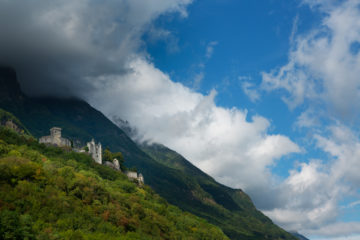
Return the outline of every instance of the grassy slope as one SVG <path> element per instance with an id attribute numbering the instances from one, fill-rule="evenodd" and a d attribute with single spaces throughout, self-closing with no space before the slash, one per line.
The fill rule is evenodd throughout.
<path id="1" fill-rule="evenodd" d="M 117 239 L 214 239 L 228 239 L 220 229 L 191 214 L 183 212 L 179 209 L 169 204 L 149 187 L 137 187 L 135 183 L 129 181 L 126 176 L 105 166 L 97 165 L 88 155 L 71 152 L 54 147 L 46 147 L 37 143 L 33 138 L 19 135 L 12 130 L 0 127 L 0 239 Z"/>
<path id="2" fill-rule="evenodd" d="M 9 91 L 0 92 L 0 107 L 11 112 L 18 117 L 35 137 L 47 135 L 50 128 L 54 126 L 63 127 L 63 136 L 73 139 L 78 139 L 83 142 L 89 141 L 93 137 L 114 152 L 119 151 L 123 153 L 125 160 L 125 164 L 129 167 L 135 166 L 145 177 L 145 182 L 151 186 L 155 191 L 171 203 L 185 210 L 206 218 L 212 223 L 219 225 L 227 235 L 233 239 L 295 239 L 273 224 L 259 212 L 255 210 L 249 198 L 241 192 L 210 182 L 199 187 L 198 182 L 193 182 L 192 175 L 206 175 L 197 169 L 192 169 L 193 173 L 184 172 L 180 169 L 173 168 L 154 160 L 145 153 L 120 129 L 110 121 L 101 113 L 90 106 L 86 102 L 74 99 L 63 99 L 45 98 L 37 99 L 25 97 L 20 91 L 15 89 L 13 94 Z M 245 215 L 245 208 L 252 208 L 251 215 Z M 214 199 L 202 198 L 210 195 Z M 213 199 L 217 204 L 212 204 Z M 1 69 L 0 71 L 0 83 L 1 81 Z"/>

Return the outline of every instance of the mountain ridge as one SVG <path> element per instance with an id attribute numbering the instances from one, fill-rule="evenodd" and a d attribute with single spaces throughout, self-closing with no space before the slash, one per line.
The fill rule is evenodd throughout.
<path id="1" fill-rule="evenodd" d="M 220 184 L 215 184 L 213 179 L 197 168 L 195 175 L 201 178 L 212 179 L 205 183 L 194 182 L 189 173 L 184 172 L 180 169 L 172 168 L 163 163 L 155 160 L 138 147 L 121 129 L 108 119 L 99 111 L 93 108 L 83 100 L 73 99 L 61 99 L 49 97 L 44 98 L 31 98 L 22 93 L 20 89 L 13 89 L 13 94 L 0 92 L 0 108 L 3 108 L 18 117 L 35 137 L 46 135 L 51 127 L 58 126 L 63 128 L 63 135 L 70 139 L 85 142 L 93 137 L 114 152 L 121 151 L 128 167 L 135 167 L 144 175 L 146 184 L 150 185 L 155 191 L 170 203 L 206 219 L 210 222 L 220 227 L 226 235 L 233 239 L 295 239 L 294 237 L 272 223 L 272 221 L 255 208 L 250 198 L 240 190 L 235 190 Z M 9 89 L 18 87 L 8 81 L 16 81 L 16 75 L 12 75 L 12 79 L 6 78 L 0 69 L 0 81 L 8 82 Z M 185 158 L 184 163 L 189 163 Z"/>

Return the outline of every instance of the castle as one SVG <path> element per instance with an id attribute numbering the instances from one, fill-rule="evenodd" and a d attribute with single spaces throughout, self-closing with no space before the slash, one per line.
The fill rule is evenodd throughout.
<path id="1" fill-rule="evenodd" d="M 54 127 L 50 129 L 51 136 L 44 136 L 39 139 L 39 142 L 60 147 L 71 147 L 71 142 L 67 139 L 61 137 L 61 128 L 57 127 Z M 94 160 L 97 164 L 102 164 L 102 147 L 101 143 L 96 144 L 94 139 L 87 143 L 88 153 Z M 144 184 L 144 179 L 143 174 L 132 171 L 125 171 L 124 173 L 128 178 L 132 180 L 136 180 L 140 184 Z M 112 162 L 106 161 L 104 164 L 105 165 L 114 169 L 121 172 L 120 165 L 118 159 L 114 158 Z M 74 148 L 73 151 L 85 153 L 86 151 L 83 149 L 78 149 Z"/>
<path id="2" fill-rule="evenodd" d="M 61 137 L 61 131 L 62 129 L 58 127 L 54 127 L 50 129 L 50 135 L 48 136 L 44 136 L 39 139 L 39 142 L 42 143 L 49 145 L 52 145 L 60 147 L 71 147 L 71 143 L 68 139 L 64 138 Z"/>
<path id="3" fill-rule="evenodd" d="M 89 141 L 87 144 L 87 145 L 89 152 L 89 153 L 95 161 L 96 162 L 99 164 L 102 164 L 102 148 L 101 143 L 96 144 L 93 138 L 90 143 Z"/>

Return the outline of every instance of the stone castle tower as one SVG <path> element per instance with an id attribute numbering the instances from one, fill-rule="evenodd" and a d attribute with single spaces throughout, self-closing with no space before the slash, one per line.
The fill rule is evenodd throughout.
<path id="1" fill-rule="evenodd" d="M 71 143 L 68 139 L 64 138 L 61 137 L 61 131 L 62 129 L 58 127 L 54 127 L 50 129 L 50 136 L 44 136 L 39 139 L 39 142 L 42 143 L 50 145 L 54 145 L 60 147 L 71 147 Z"/>
<path id="2" fill-rule="evenodd" d="M 90 154 L 95 161 L 96 162 L 100 164 L 102 164 L 102 148 L 101 143 L 96 144 L 93 138 L 90 143 L 89 141 L 87 144 L 87 145 Z"/>

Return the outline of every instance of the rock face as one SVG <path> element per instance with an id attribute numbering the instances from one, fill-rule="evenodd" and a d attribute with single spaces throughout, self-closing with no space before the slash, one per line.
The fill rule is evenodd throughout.
<path id="1" fill-rule="evenodd" d="M 102 164 L 102 147 L 101 143 L 96 144 L 93 138 L 90 143 L 89 141 L 87 144 L 87 145 L 90 154 L 95 161 L 96 162 L 99 164 Z"/>
<path id="2" fill-rule="evenodd" d="M 52 145 L 60 147 L 71 147 L 71 143 L 68 139 L 64 138 L 61 137 L 61 128 L 57 127 L 54 127 L 50 129 L 50 133 L 52 133 L 48 136 L 44 136 L 39 139 L 39 142 L 42 143 L 50 145 Z"/>

